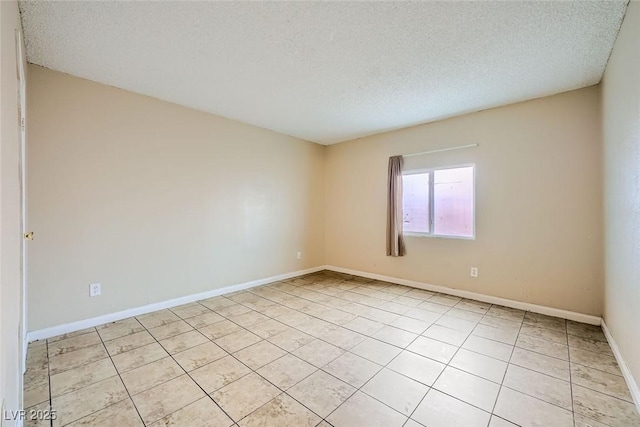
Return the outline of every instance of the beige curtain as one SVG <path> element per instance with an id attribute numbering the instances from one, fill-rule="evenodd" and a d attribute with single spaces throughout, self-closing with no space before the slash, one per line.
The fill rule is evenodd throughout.
<path id="1" fill-rule="evenodd" d="M 388 203 L 387 226 L 387 256 L 392 256 L 397 257 L 405 255 L 405 250 L 403 238 L 403 220 L 402 203 L 403 199 L 402 188 L 402 166 L 403 160 L 402 156 L 389 157 L 388 178 Z"/>

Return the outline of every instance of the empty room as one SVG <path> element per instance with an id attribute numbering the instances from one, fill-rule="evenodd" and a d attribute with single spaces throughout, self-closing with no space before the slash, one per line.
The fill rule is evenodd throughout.
<path id="1" fill-rule="evenodd" d="M 0 1 L 0 427 L 114 426 L 245 427 L 640 427 L 640 0 L 552 1 L 4 1 Z"/>

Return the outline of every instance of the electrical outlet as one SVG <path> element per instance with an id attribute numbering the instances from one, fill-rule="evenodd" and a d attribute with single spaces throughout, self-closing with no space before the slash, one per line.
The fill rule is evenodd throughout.
<path id="1" fill-rule="evenodd" d="M 298 251 L 297 254 L 297 259 L 301 259 L 302 257 L 302 252 Z"/>
<path id="2" fill-rule="evenodd" d="M 101 284 L 99 283 L 94 283 L 89 285 L 90 289 L 89 295 L 91 296 L 89 297 L 100 296 L 101 294 Z"/>
<path id="3" fill-rule="evenodd" d="M 478 268 L 476 267 L 471 267 L 470 276 L 474 278 L 477 278 L 478 276 Z"/>

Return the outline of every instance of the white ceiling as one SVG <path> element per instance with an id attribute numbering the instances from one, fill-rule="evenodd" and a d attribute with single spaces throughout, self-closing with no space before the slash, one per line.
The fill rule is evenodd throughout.
<path id="1" fill-rule="evenodd" d="M 88 79 L 191 107 L 315 142 L 328 144 L 596 84 L 601 78 L 626 8 L 625 1 L 409 2 L 51 2 L 24 2 L 20 3 L 29 62 Z"/>

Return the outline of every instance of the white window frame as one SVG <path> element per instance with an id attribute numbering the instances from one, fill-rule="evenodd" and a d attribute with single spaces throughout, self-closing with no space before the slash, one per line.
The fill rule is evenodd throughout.
<path id="1" fill-rule="evenodd" d="M 476 236 L 476 168 L 475 164 L 462 164 L 458 165 L 445 166 L 433 168 L 415 169 L 403 171 L 401 175 L 429 174 L 429 232 L 402 231 L 404 236 L 439 238 L 467 240 L 475 240 Z M 473 214 L 472 222 L 473 226 L 473 232 L 472 236 L 461 236 L 437 234 L 434 233 L 434 214 L 435 210 L 434 201 L 434 189 L 435 187 L 434 172 L 438 170 L 442 170 L 462 168 L 471 167 L 473 171 L 473 183 L 472 192 Z"/>

